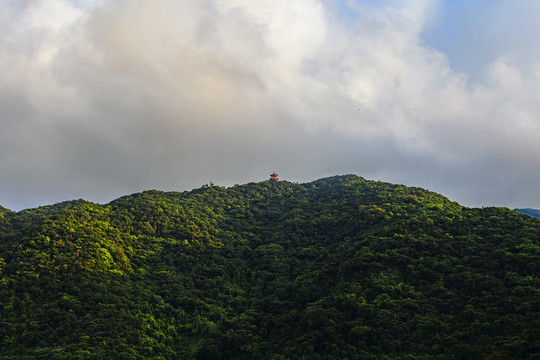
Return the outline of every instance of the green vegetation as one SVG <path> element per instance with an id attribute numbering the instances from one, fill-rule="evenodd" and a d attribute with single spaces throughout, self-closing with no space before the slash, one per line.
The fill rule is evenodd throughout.
<path id="1" fill-rule="evenodd" d="M 540 359 L 540 221 L 504 208 L 469 209 L 427 190 L 371 181 L 351 175 L 323 179 L 307 184 L 268 181 L 229 188 L 206 186 L 183 194 L 149 191 L 120 198 L 105 206 L 78 200 L 14 213 L 0 207 L 0 359 L 475 359 Z"/>

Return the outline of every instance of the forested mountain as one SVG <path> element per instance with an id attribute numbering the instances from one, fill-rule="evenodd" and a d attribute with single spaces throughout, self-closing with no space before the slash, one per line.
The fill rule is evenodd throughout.
<path id="1" fill-rule="evenodd" d="M 434 193 L 422 189 L 366 180 L 349 174 L 303 184 L 269 181 L 225 188 L 210 185 L 184 193 L 151 191 L 125 196 L 103 206 L 80 200 L 16 212 L 0 208 L 0 359 L 431 359 L 540 359 L 540 221 L 504 208 L 467 208 Z"/>

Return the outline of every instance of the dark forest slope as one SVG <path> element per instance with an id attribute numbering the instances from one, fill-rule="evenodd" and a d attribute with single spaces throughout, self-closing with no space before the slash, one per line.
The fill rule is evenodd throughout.
<path id="1" fill-rule="evenodd" d="M 17 212 L 0 209 L 0 359 L 461 359 L 540 359 L 540 221 L 502 208 L 470 209 L 426 190 L 366 180 L 350 175 L 323 179 L 307 184 L 268 181 L 227 188 L 208 186 L 185 193 L 144 192 L 120 198 L 104 206 L 80 200 Z"/>

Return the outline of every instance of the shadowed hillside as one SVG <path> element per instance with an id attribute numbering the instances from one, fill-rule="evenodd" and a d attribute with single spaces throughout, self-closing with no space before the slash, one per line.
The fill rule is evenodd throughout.
<path id="1" fill-rule="evenodd" d="M 422 189 L 366 180 L 352 175 L 327 178 L 304 184 L 266 181 L 227 188 L 208 186 L 182 193 L 151 191 L 125 196 L 103 206 L 80 200 L 16 212 L 0 208 L 0 359 L 450 359 L 540 359 L 540 221 L 504 208 L 468 209 L 437 194 Z"/>

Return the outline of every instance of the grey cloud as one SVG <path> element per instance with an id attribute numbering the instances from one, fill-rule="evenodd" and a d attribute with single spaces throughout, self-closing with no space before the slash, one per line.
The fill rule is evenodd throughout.
<path id="1" fill-rule="evenodd" d="M 186 190 L 211 182 L 222 185 L 264 180 L 274 170 L 285 179 L 301 182 L 339 173 L 355 173 L 365 177 L 426 187 L 469 205 L 540 206 L 540 193 L 535 189 L 540 173 L 537 159 L 540 109 L 534 96 L 539 80 L 529 78 L 530 69 L 500 57 L 485 67 L 483 81 L 472 83 L 468 74 L 452 69 L 452 59 L 421 40 L 434 8 L 421 1 L 390 2 L 384 7 L 362 2 L 351 3 L 347 19 L 336 17 L 339 11 L 318 0 L 278 1 L 149 1 L 81 2 L 77 9 L 64 0 L 44 0 L 43 8 L 32 6 L 32 22 L 28 10 L 12 11 L 0 4 L 0 13 L 12 37 L 0 37 L 0 66 L 6 70 L 0 76 L 0 95 L 1 151 L 0 204 L 14 210 L 78 197 L 105 203 L 118 196 L 145 189 Z M 52 24 L 41 9 L 58 9 Z M 515 48 L 518 58 L 523 51 Z"/>

